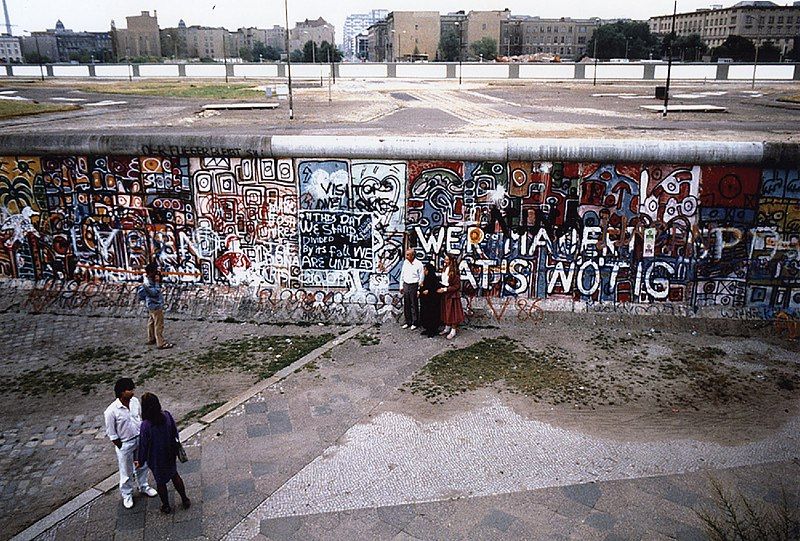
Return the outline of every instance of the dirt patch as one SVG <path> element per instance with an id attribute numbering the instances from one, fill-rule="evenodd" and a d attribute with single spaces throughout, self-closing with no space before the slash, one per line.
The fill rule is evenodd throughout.
<path id="1" fill-rule="evenodd" d="M 693 438 L 731 445 L 760 439 L 780 428 L 785 421 L 797 414 L 800 394 L 800 357 L 797 344 L 775 336 L 769 323 L 653 317 L 619 317 L 546 313 L 543 322 L 533 325 L 501 325 L 497 331 L 470 327 L 462 334 L 461 345 L 434 357 L 400 390 L 394 408 L 425 422 L 444 419 L 459 412 L 481 406 L 498 397 L 521 415 L 598 436 L 629 441 L 650 441 L 679 438 Z"/>

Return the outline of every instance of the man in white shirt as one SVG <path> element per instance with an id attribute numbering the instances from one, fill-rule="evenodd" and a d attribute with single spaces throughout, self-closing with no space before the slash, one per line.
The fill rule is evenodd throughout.
<path id="1" fill-rule="evenodd" d="M 415 259 L 415 253 L 413 249 L 408 249 L 405 253 L 405 259 L 402 266 L 401 273 L 401 285 L 400 292 L 403 297 L 405 323 L 401 328 L 415 330 L 419 322 L 419 314 L 418 291 L 424 280 L 424 269 L 423 265 L 420 261 Z"/>
<path id="2" fill-rule="evenodd" d="M 118 461 L 120 477 L 119 486 L 125 508 L 131 508 L 133 504 L 134 474 L 140 491 L 150 497 L 155 497 L 159 493 L 148 484 L 148 469 L 146 464 L 138 468 L 134 468 L 134 461 L 138 448 L 139 436 L 141 421 L 141 407 L 138 399 L 134 397 L 135 384 L 131 378 L 121 378 L 115 384 L 115 394 L 118 398 L 108 406 L 104 413 L 106 434 L 115 446 Z"/>

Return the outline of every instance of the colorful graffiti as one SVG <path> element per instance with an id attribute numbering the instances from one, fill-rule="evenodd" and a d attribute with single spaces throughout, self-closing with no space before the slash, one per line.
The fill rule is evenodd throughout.
<path id="1" fill-rule="evenodd" d="M 497 319 L 510 310 L 533 319 L 544 307 L 581 306 L 588 310 L 686 314 L 721 313 L 771 318 L 778 313 L 800 316 L 800 181 L 798 170 L 731 166 L 524 162 L 411 161 L 150 156 L 0 157 L 0 277 L 47 283 L 30 302 L 38 306 L 69 291 L 73 304 L 90 292 L 137 282 L 147 261 L 158 261 L 171 288 L 174 310 L 185 309 L 208 292 L 235 291 L 238 305 L 271 313 L 290 305 L 317 318 L 342 320 L 370 313 L 373 319 L 396 315 L 399 271 L 405 247 L 415 248 L 420 259 L 440 263 L 444 252 L 459 253 L 467 306 L 482 307 Z"/>

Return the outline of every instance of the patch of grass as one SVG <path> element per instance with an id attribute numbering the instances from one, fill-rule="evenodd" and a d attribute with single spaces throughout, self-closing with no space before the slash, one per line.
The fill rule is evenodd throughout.
<path id="1" fill-rule="evenodd" d="M 777 99 L 777 101 L 781 102 L 794 103 L 800 103 L 800 94 L 795 94 L 797 95 L 784 96 Z"/>
<path id="2" fill-rule="evenodd" d="M 201 417 L 223 405 L 226 402 L 213 402 L 187 412 L 177 423 L 178 425 L 183 426 L 189 424 L 190 421 L 201 418 Z"/>
<path id="3" fill-rule="evenodd" d="M 72 111 L 80 109 L 79 106 L 72 104 L 61 104 L 39 103 L 27 101 L 7 100 L 0 100 L 0 119 L 48 113 L 55 112 Z"/>
<path id="4" fill-rule="evenodd" d="M 313 372 L 319 370 L 319 366 L 318 365 L 315 361 L 310 361 L 312 362 L 307 363 L 301 367 L 296 370 L 295 369 L 295 373 L 300 373 L 298 372 L 304 371 Z"/>
<path id="5" fill-rule="evenodd" d="M 800 519 L 797 502 L 790 502 L 785 487 L 781 486 L 781 501 L 776 508 L 768 508 L 761 503 L 752 501 L 740 493 L 732 494 L 726 492 L 720 482 L 712 478 L 710 482 L 713 489 L 714 509 L 701 508 L 693 510 L 703 523 L 706 534 L 711 541 L 759 541 L 763 540 L 780 541 L 796 540 L 800 538 Z"/>
<path id="6" fill-rule="evenodd" d="M 229 84 L 209 83 L 163 82 L 145 82 L 125 83 L 117 82 L 113 85 L 102 85 L 98 84 L 81 86 L 80 90 L 87 92 L 133 95 L 210 99 L 252 99 L 264 96 L 263 91 L 256 89 L 252 83 L 233 83 Z"/>
<path id="7" fill-rule="evenodd" d="M 424 368 L 414 376 L 409 386 L 412 393 L 421 394 L 429 401 L 436 403 L 478 388 L 493 385 L 501 385 L 510 391 L 532 397 L 536 400 L 545 399 L 558 403 L 570 401 L 585 404 L 589 396 L 598 392 L 568 361 L 566 350 L 550 347 L 540 351 L 529 350 L 509 337 L 502 336 L 494 339 L 485 339 L 465 348 L 447 351 L 432 358 Z"/>
<path id="8" fill-rule="evenodd" d="M 98 385 L 110 386 L 119 376 L 117 372 L 107 371 L 92 371 L 76 373 L 48 368 L 42 368 L 34 370 L 27 371 L 18 376 L 10 378 L 4 378 L 0 383 L 5 390 L 27 396 L 38 396 L 46 394 L 58 394 L 80 390 L 82 394 L 87 395 Z"/>
<path id="9" fill-rule="evenodd" d="M 366 332 L 362 332 L 356 336 L 356 340 L 363 346 L 367 346 L 376 345 L 380 344 L 381 340 L 379 335 Z"/>
<path id="10" fill-rule="evenodd" d="M 226 341 L 213 347 L 206 352 L 186 361 L 184 363 L 196 369 L 211 371 L 220 371 L 236 369 L 255 374 L 260 379 L 267 378 L 333 338 L 333 334 L 324 334 L 316 336 L 280 336 L 250 337 L 242 339 Z"/>

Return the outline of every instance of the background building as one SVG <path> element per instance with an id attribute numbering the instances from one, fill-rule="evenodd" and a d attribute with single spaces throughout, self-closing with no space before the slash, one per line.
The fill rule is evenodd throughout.
<path id="1" fill-rule="evenodd" d="M 698 34 L 706 45 L 713 47 L 720 46 L 731 35 L 742 36 L 760 45 L 767 41 L 771 41 L 783 52 L 797 46 L 800 38 L 800 2 L 795 1 L 792 6 L 780 6 L 770 1 L 742 1 L 730 7 L 724 8 L 717 6 L 707 9 L 699 9 L 694 12 L 680 13 L 676 15 L 675 33 L 679 36 Z M 649 22 L 651 33 L 664 35 L 672 32 L 672 14 L 649 18 Z"/>
<path id="2" fill-rule="evenodd" d="M 441 33 L 440 14 L 435 11 L 393 11 L 386 17 L 386 35 L 385 39 L 388 44 L 388 61 L 399 61 L 417 59 L 436 60 Z"/>
<path id="3" fill-rule="evenodd" d="M 541 53 L 557 54 L 565 59 L 577 59 L 587 53 L 586 47 L 596 28 L 603 22 L 599 18 L 581 19 L 562 18 L 556 19 L 543 19 L 538 17 L 524 16 L 511 16 L 501 25 L 500 53 L 508 56 Z"/>
<path id="4" fill-rule="evenodd" d="M 5 63 L 12 62 L 21 62 L 23 58 L 21 53 L 20 38 L 9 35 L 2 35 L 0 38 L 0 61 Z"/>
<path id="5" fill-rule="evenodd" d="M 148 11 L 142 11 L 139 16 L 126 16 L 127 28 L 116 29 L 112 20 L 112 33 L 114 40 L 115 53 L 117 58 L 147 57 L 162 57 L 161 40 L 156 11 L 151 17 Z"/>
<path id="6" fill-rule="evenodd" d="M 343 39 L 341 47 L 345 59 L 352 60 L 359 57 L 363 59 L 364 55 L 360 56 L 356 53 L 357 46 L 356 39 L 361 33 L 366 33 L 369 27 L 376 22 L 386 18 L 388 11 L 383 9 L 379 9 L 361 14 L 350 14 L 345 20 L 343 30 Z"/>
<path id="7" fill-rule="evenodd" d="M 313 41 L 318 47 L 323 41 L 327 41 L 331 45 L 335 44 L 335 33 L 333 25 L 329 24 L 321 17 L 315 20 L 306 20 L 301 22 L 297 22 L 295 28 L 291 29 L 290 34 L 290 52 L 297 49 L 301 50 L 306 42 Z"/>
<path id="8" fill-rule="evenodd" d="M 65 27 L 62 21 L 58 20 L 54 28 L 39 32 L 32 32 L 30 36 L 22 37 L 21 50 L 22 55 L 27 58 L 37 58 L 37 43 L 41 56 L 53 62 L 67 62 L 74 61 L 89 62 L 93 59 L 98 62 L 113 61 L 113 46 L 111 34 L 107 32 L 75 32 Z"/>
<path id="9" fill-rule="evenodd" d="M 372 24 L 367 30 L 367 60 L 373 62 L 384 62 L 388 61 L 389 45 L 388 41 L 387 24 L 385 19 Z"/>

